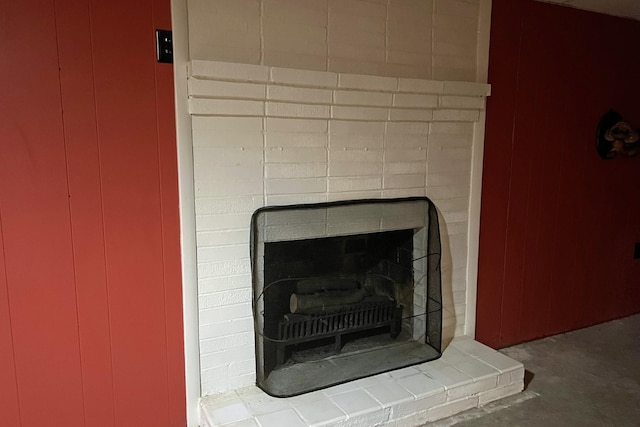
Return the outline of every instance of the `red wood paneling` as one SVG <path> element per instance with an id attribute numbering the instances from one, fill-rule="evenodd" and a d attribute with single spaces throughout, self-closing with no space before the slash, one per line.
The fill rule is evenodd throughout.
<path id="1" fill-rule="evenodd" d="M 640 262 L 632 259 L 633 244 L 640 239 L 640 198 L 634 196 L 636 184 L 640 179 L 640 159 L 600 160 L 595 151 L 595 130 L 599 117 L 610 108 L 615 108 L 633 124 L 640 127 L 640 106 L 637 102 L 639 58 L 629 53 L 640 47 L 640 23 L 529 0 L 493 0 L 489 80 L 493 87 L 488 103 L 482 202 L 478 291 L 477 338 L 491 346 L 500 347 L 597 323 L 640 311 Z M 623 67 L 613 66 L 603 58 L 627 58 Z"/>
<path id="2" fill-rule="evenodd" d="M 2 151 L 0 158 L 0 203 L 6 276 L 21 420 L 24 426 L 47 425 L 53 417 L 62 425 L 81 425 L 83 418 L 82 389 L 78 337 L 76 303 L 67 183 L 56 43 L 56 29 L 52 1 L 32 1 L 28 2 L 4 2 L 2 9 L 4 17 L 0 55 L 4 64 L 0 69 L 0 81 L 3 98 L 0 104 Z M 37 410 L 33 403 L 47 402 Z M 24 16 L 29 16 L 30 25 L 25 25 Z"/>
<path id="3" fill-rule="evenodd" d="M 185 426 L 185 403 L 177 184 L 172 65 L 155 63 L 155 28 L 170 28 L 169 0 L 99 2 L 95 0 L 28 1 L 2 3 L 2 59 L 16 68 L 0 67 L 1 109 L 0 184 L 0 360 L 2 376 L 0 383 L 0 418 L 5 426 Z"/>
<path id="4" fill-rule="evenodd" d="M 0 382 L 0 415 L 5 423 L 10 426 L 20 426 L 20 411 L 17 384 L 13 341 L 12 337 L 11 322 L 6 275 L 6 267 L 4 259 L 4 249 L 2 231 L 2 219 L 0 214 L 0 378 L 3 378 Z"/>
<path id="5" fill-rule="evenodd" d="M 58 43 L 60 59 L 60 81 L 64 113 L 65 137 L 74 251 L 78 312 L 80 318 L 79 331 L 82 366 L 85 419 L 97 427 L 115 426 L 114 409 L 114 400 L 110 326 L 109 322 L 104 230 L 102 209 L 100 157 L 96 124 L 96 113 L 92 57 L 91 32 L 88 3 L 75 0 L 57 0 L 56 5 L 56 17 L 58 25 Z"/>
<path id="6" fill-rule="evenodd" d="M 164 291 L 164 300 L 171 303 L 165 305 L 165 320 L 167 347 L 168 381 L 169 400 L 168 405 L 170 425 L 183 425 L 186 411 L 184 376 L 184 346 L 182 305 L 173 303 L 175 301 L 182 301 L 182 289 L 171 284 L 181 283 L 180 247 L 175 243 L 180 241 L 180 220 L 177 206 L 179 206 L 178 189 L 177 151 L 173 92 L 163 88 L 173 87 L 173 68 L 167 64 L 158 64 L 155 68 L 155 77 L 157 112 L 157 126 L 160 190 L 160 201 L 163 213 L 162 220 Z M 164 0 L 153 0 L 153 21 L 157 29 L 171 29 L 171 10 L 167 7 Z"/>

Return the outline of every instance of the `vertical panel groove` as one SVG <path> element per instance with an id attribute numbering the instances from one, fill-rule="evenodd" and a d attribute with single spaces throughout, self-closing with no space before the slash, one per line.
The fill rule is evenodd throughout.
<path id="1" fill-rule="evenodd" d="M 8 318 L 8 328 L 11 347 L 11 351 L 13 374 L 13 380 L 15 387 L 15 395 L 17 406 L 16 410 L 18 419 L 18 427 L 22 426 L 22 406 L 20 402 L 19 384 L 17 376 L 17 372 L 15 364 L 16 358 L 12 324 L 11 307 L 10 294 L 9 296 L 8 286 L 7 265 L 6 260 L 2 216 L 2 205 L 0 205 L 0 252 L 2 255 L 1 261 L 3 267 L 2 271 L 3 273 L 4 285 L 2 289 L 6 296 L 6 303 Z M 9 403 L 8 399 L 5 403 Z"/>
<path id="2" fill-rule="evenodd" d="M 73 235 L 73 222 L 71 206 L 71 192 L 69 178 L 69 164 L 67 140 L 67 130 L 64 118 L 64 105 L 61 109 L 61 124 L 63 139 L 64 162 L 67 194 L 67 205 L 70 236 L 70 247 L 72 255 L 71 260 L 73 275 L 75 314 L 75 319 L 77 327 L 76 332 L 76 340 L 78 356 L 80 364 L 79 368 L 80 382 L 81 387 L 82 415 L 85 427 L 87 424 L 85 394 L 85 381 L 82 368 L 83 362 L 83 357 L 81 347 L 79 325 L 78 285 L 76 263 L 76 252 Z M 53 7 L 56 50 L 56 55 L 58 63 L 58 80 L 59 96 L 62 104 L 63 102 L 63 86 L 60 71 L 62 67 L 60 60 L 60 45 L 58 25 L 58 17 L 56 7 L 56 1 L 52 0 Z"/>

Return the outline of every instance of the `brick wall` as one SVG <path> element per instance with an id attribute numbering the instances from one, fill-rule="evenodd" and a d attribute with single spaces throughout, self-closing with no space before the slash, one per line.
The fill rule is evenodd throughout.
<path id="1" fill-rule="evenodd" d="M 252 212 L 260 206 L 367 198 L 429 196 L 440 210 L 443 239 L 443 294 L 446 312 L 444 322 L 451 335 L 463 333 L 465 324 L 470 186 L 476 124 L 484 114 L 485 97 L 490 90 L 487 84 L 360 75 L 209 61 L 191 61 L 189 77 L 189 106 L 192 117 L 197 241 L 202 387 L 203 396 L 254 384 L 255 371 L 249 259 L 249 225 Z"/>
<path id="2" fill-rule="evenodd" d="M 191 60 L 210 60 L 314 70 L 459 81 L 477 81 L 477 64 L 479 21 L 482 6 L 488 0 L 195 0 L 189 0 L 189 43 Z"/>

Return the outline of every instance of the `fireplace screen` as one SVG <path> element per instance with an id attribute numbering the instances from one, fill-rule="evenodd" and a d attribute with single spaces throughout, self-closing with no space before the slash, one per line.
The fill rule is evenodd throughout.
<path id="1" fill-rule="evenodd" d="M 441 250 L 437 213 L 434 204 L 427 198 L 406 198 L 341 202 L 261 208 L 253 214 L 251 228 L 251 253 L 257 373 L 257 385 L 272 396 L 287 397 L 438 358 L 441 354 L 441 334 L 442 312 L 440 268 Z"/>

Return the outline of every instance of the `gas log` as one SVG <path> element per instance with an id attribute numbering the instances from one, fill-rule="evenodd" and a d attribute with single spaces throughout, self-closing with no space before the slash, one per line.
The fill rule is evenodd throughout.
<path id="1" fill-rule="evenodd" d="M 303 294 L 293 293 L 290 298 L 290 309 L 291 313 L 317 314 L 322 313 L 339 311 L 347 308 L 351 305 L 362 301 L 368 294 L 362 289 L 350 289 L 348 290 L 340 290 L 326 291 L 309 294 Z"/>

